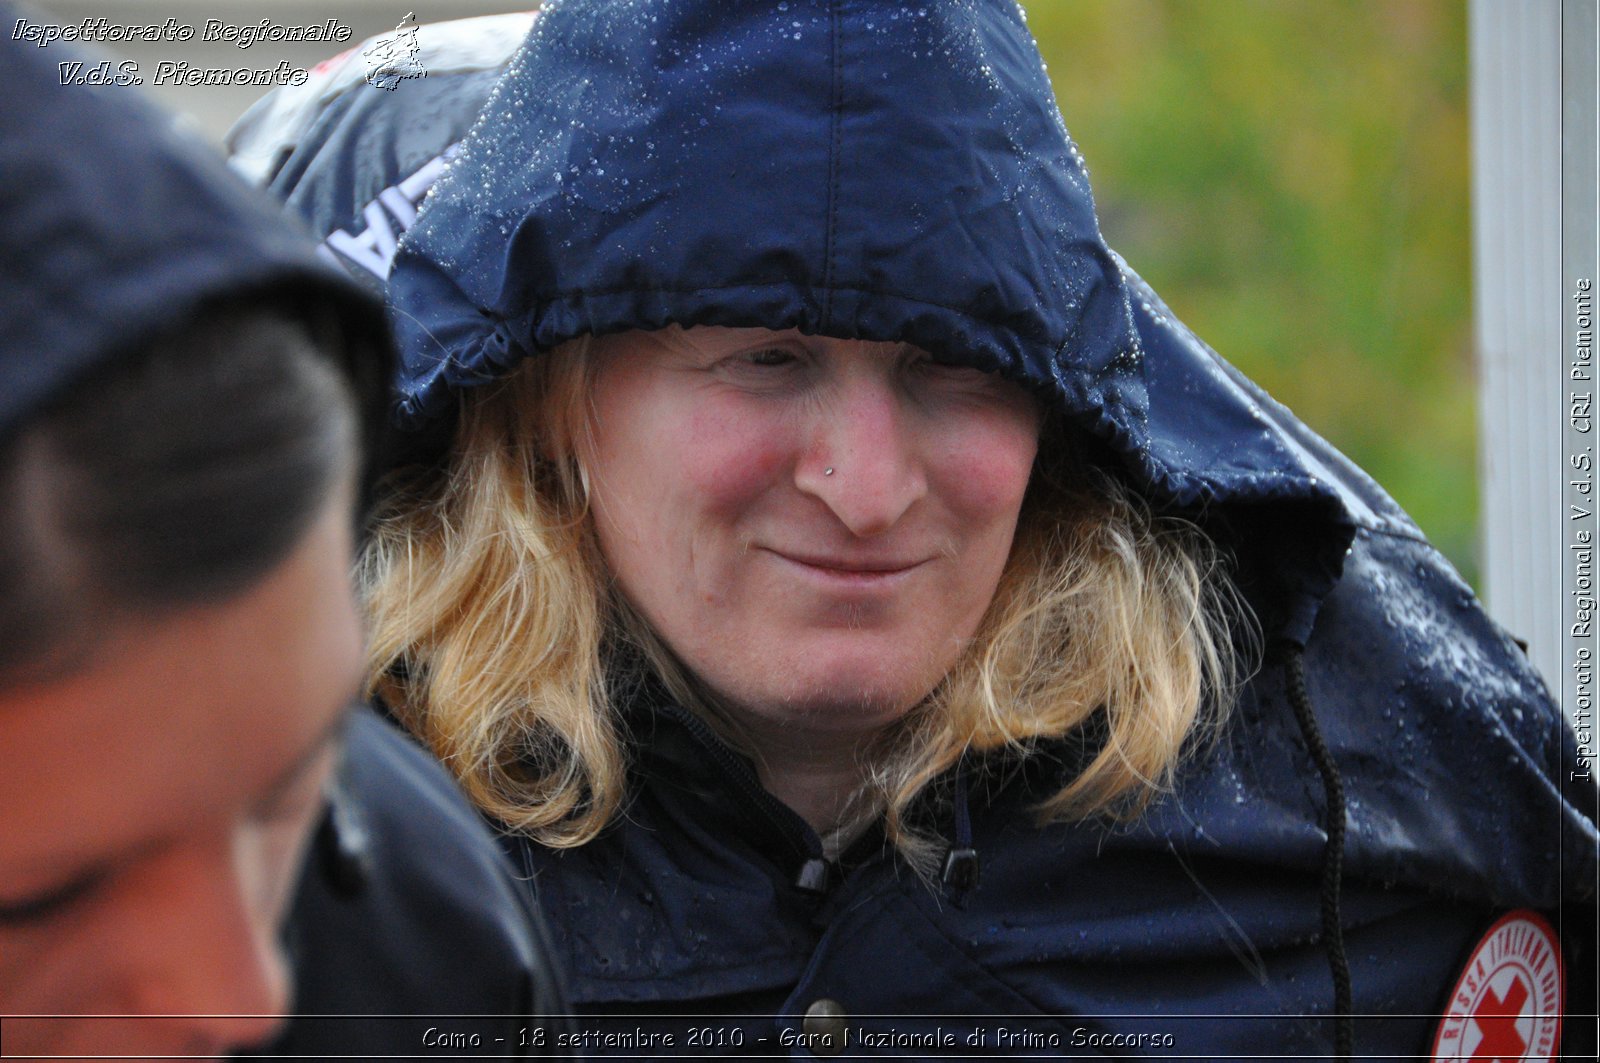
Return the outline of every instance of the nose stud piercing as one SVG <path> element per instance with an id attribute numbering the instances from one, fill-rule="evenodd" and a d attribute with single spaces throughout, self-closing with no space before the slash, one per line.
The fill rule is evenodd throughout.
<path id="1" fill-rule="evenodd" d="M 823 475 L 826 476 L 832 476 L 835 470 L 831 467 L 825 469 Z"/>

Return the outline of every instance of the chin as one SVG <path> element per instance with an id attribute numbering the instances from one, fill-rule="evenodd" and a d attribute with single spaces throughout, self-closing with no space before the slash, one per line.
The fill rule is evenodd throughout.
<path id="1" fill-rule="evenodd" d="M 791 630 L 745 641 L 730 635 L 709 652 L 684 654 L 683 659 L 691 671 L 735 712 L 782 727 L 841 735 L 853 732 L 865 736 L 894 724 L 925 700 L 946 676 L 959 657 L 960 645 L 955 639 L 934 641 L 924 637 L 891 637 L 887 632 Z"/>
<path id="2" fill-rule="evenodd" d="M 927 675 L 908 666 L 902 669 L 887 667 L 882 657 L 858 662 L 825 657 L 827 668 L 818 670 L 814 661 L 790 674 L 790 680 L 764 700 L 791 721 L 824 730 L 877 730 L 897 722 L 926 698 L 936 686 L 942 675 Z"/>

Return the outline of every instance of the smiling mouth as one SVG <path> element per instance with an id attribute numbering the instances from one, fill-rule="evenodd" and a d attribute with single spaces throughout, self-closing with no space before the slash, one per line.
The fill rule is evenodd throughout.
<path id="1" fill-rule="evenodd" d="M 911 571 L 926 563 L 926 559 L 909 560 L 893 559 L 855 559 L 791 553 L 768 548 L 768 552 L 785 561 L 802 569 L 824 576 L 850 582 L 867 584 L 887 580 Z"/>

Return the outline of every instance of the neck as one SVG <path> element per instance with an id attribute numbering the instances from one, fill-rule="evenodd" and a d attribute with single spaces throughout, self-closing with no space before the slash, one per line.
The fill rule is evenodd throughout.
<path id="1" fill-rule="evenodd" d="M 738 737 L 736 744 L 745 745 L 755 756 L 757 778 L 768 791 L 808 823 L 825 840 L 835 831 L 864 776 L 860 751 L 878 733 L 875 729 L 855 730 L 816 729 L 768 718 L 757 712 L 741 710 L 722 699 L 719 713 L 726 724 L 731 724 Z M 683 706 L 702 704 L 716 696 L 693 682 L 687 672 L 655 673 L 667 692 Z"/>
<path id="2" fill-rule="evenodd" d="M 802 817 L 818 834 L 826 834 L 838 826 L 851 797 L 862 782 L 863 772 L 857 753 L 863 740 L 861 735 L 807 732 L 788 728 L 768 729 L 759 727 L 748 736 L 756 743 L 759 780 L 772 794 Z"/>

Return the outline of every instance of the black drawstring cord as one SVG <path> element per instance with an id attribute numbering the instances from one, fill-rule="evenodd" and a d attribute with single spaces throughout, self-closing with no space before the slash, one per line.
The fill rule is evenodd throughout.
<path id="1" fill-rule="evenodd" d="M 947 854 L 942 875 L 943 880 L 958 907 L 964 907 L 969 894 L 976 888 L 980 875 L 979 856 L 973 844 L 966 774 L 964 769 L 958 765 L 955 777 L 953 803 L 955 836 L 953 845 Z"/>
<path id="2" fill-rule="evenodd" d="M 967 778 L 964 770 L 958 769 L 955 781 L 954 811 L 955 847 L 959 849 L 972 849 L 972 833 L 969 804 Z"/>
<path id="3" fill-rule="evenodd" d="M 1342 782 L 1335 763 L 1316 723 L 1305 681 L 1302 647 L 1286 643 L 1283 662 L 1287 683 L 1287 692 L 1299 725 L 1322 779 L 1326 806 L 1326 839 L 1321 897 L 1321 917 L 1324 948 L 1327 954 L 1334 988 L 1335 1050 L 1337 1058 L 1348 1061 L 1353 1051 L 1352 995 L 1350 971 L 1345 951 L 1340 910 L 1340 897 L 1346 822 L 1346 810 Z"/>

